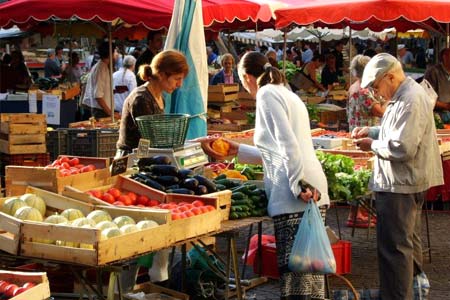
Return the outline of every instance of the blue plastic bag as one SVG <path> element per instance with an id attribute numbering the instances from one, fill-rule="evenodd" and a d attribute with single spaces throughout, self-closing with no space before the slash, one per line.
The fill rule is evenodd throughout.
<path id="1" fill-rule="evenodd" d="M 308 273 L 327 274 L 336 272 L 336 262 L 332 250 L 320 212 L 316 203 L 311 199 L 307 206 L 297 232 L 289 259 L 288 267 L 291 271 L 299 273 Z"/>

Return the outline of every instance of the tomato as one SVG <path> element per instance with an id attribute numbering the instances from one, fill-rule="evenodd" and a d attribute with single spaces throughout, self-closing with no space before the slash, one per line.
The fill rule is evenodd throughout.
<path id="1" fill-rule="evenodd" d="M 107 193 L 111 194 L 115 199 L 118 199 L 121 194 L 121 191 L 119 189 L 112 187 L 113 188 L 109 188 L 107 191 Z"/>
<path id="2" fill-rule="evenodd" d="M 104 193 L 101 197 L 102 200 L 108 203 L 114 204 L 115 200 L 114 196 L 108 193 Z"/>
<path id="3" fill-rule="evenodd" d="M 68 162 L 62 162 L 61 165 L 62 168 L 66 169 L 70 169 L 71 166 L 70 165 Z"/>
<path id="4" fill-rule="evenodd" d="M 147 196 L 143 195 L 139 195 L 136 200 L 136 203 L 139 205 L 147 206 L 148 205 L 150 200 L 149 199 Z"/>
<path id="5" fill-rule="evenodd" d="M 91 190 L 87 192 L 89 194 L 97 198 L 101 199 L 102 195 L 102 192 L 99 190 Z"/>
<path id="6" fill-rule="evenodd" d="M 13 296 L 16 296 L 27 290 L 27 289 L 23 287 L 19 287 L 13 291 Z"/>
<path id="7" fill-rule="evenodd" d="M 190 203 L 186 202 L 182 201 L 183 202 L 179 202 L 178 205 L 181 206 L 182 206 Z"/>
<path id="8" fill-rule="evenodd" d="M 65 156 L 61 156 L 60 158 L 59 156 L 59 160 L 60 164 L 64 163 L 64 162 L 68 163 L 70 160 L 71 159 Z"/>
<path id="9" fill-rule="evenodd" d="M 26 282 L 22 287 L 26 289 L 29 289 L 35 286 L 36 284 L 32 282 Z"/>
<path id="10" fill-rule="evenodd" d="M 183 206 L 179 206 L 178 209 L 179 210 L 182 212 L 187 211 L 190 209 L 185 205 L 181 205 Z"/>
<path id="11" fill-rule="evenodd" d="M 82 173 L 89 172 L 92 170 L 87 166 L 85 166 L 81 168 L 80 171 Z"/>
<path id="12" fill-rule="evenodd" d="M 148 205 L 149 206 L 151 207 L 158 206 L 161 204 L 160 201 L 154 199 L 150 199 L 152 200 L 149 200 Z"/>
<path id="13" fill-rule="evenodd" d="M 56 167 L 54 166 L 59 166 L 60 164 L 59 160 L 56 160 L 52 162 L 51 166 Z"/>
<path id="14" fill-rule="evenodd" d="M 172 213 L 171 215 L 171 219 L 174 220 L 182 219 L 182 217 L 180 213 Z"/>
<path id="15" fill-rule="evenodd" d="M 193 205 L 196 207 L 204 206 L 204 203 L 203 202 L 199 200 L 196 200 L 192 202 L 192 206 Z"/>
<path id="16" fill-rule="evenodd" d="M 120 206 L 124 206 L 125 204 L 123 202 L 119 201 L 114 201 L 116 202 L 112 203 L 113 205 Z"/>
<path id="17" fill-rule="evenodd" d="M 60 171 L 59 171 L 61 176 L 66 177 L 64 176 L 69 176 L 71 175 L 71 171 L 66 169 L 60 169 Z"/>
<path id="18" fill-rule="evenodd" d="M 178 214 L 182 212 L 182 210 L 181 212 L 178 208 L 175 208 L 171 209 L 171 212 L 172 214 L 177 213 Z"/>
<path id="19" fill-rule="evenodd" d="M 79 164 L 80 162 L 79 163 L 79 158 L 75 157 L 69 160 L 69 164 L 72 166 L 75 166 Z"/>
<path id="20" fill-rule="evenodd" d="M 14 293 L 15 290 L 19 288 L 16 284 L 9 284 L 5 287 L 4 292 L 4 294 L 9 297 L 12 297 Z"/>
<path id="21" fill-rule="evenodd" d="M 70 167 L 70 169 L 69 169 L 72 175 L 79 174 L 80 172 L 80 170 L 74 167 Z"/>
<path id="22" fill-rule="evenodd" d="M 163 209 L 171 209 L 171 206 L 168 204 L 160 204 L 159 207 Z"/>
<path id="23" fill-rule="evenodd" d="M 183 213 L 186 218 L 188 218 L 196 215 L 191 211 L 187 211 Z"/>
<path id="24" fill-rule="evenodd" d="M 195 215 L 203 214 L 202 213 L 202 211 L 200 207 L 195 207 L 191 209 L 190 212 L 191 212 Z"/>
<path id="25" fill-rule="evenodd" d="M 201 211 L 201 213 L 205 213 L 209 212 L 209 210 L 206 206 L 203 206 L 199 207 Z"/>
<path id="26" fill-rule="evenodd" d="M 78 164 L 73 167 L 75 167 L 79 169 L 83 168 L 84 166 L 84 164 Z"/>
<path id="27" fill-rule="evenodd" d="M 96 170 L 96 166 L 92 164 L 88 164 L 90 165 L 86 165 L 92 170 L 90 171 Z"/>
<path id="28" fill-rule="evenodd" d="M 121 202 L 125 205 L 128 206 L 133 204 L 131 198 L 127 195 L 121 195 L 116 199 Z"/>
<path id="29" fill-rule="evenodd" d="M 189 203 L 190 204 L 182 205 L 188 208 L 188 210 L 192 209 L 194 206 L 193 205 Z"/>
<path id="30" fill-rule="evenodd" d="M 0 294 L 4 293 L 4 291 L 7 285 L 8 286 L 10 283 L 8 281 L 0 280 Z"/>
<path id="31" fill-rule="evenodd" d="M 206 205 L 205 207 L 209 210 L 207 211 L 212 211 L 216 209 L 214 206 L 210 205 Z"/>
<path id="32" fill-rule="evenodd" d="M 136 193 L 132 192 L 128 192 L 126 195 L 130 197 L 128 198 L 130 198 L 133 205 L 136 204 L 137 200 L 137 196 Z"/>

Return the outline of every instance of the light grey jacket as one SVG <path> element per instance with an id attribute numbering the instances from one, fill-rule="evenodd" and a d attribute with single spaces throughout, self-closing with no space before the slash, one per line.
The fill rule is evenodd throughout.
<path id="1" fill-rule="evenodd" d="M 430 98 L 422 87 L 412 79 L 408 77 L 399 87 L 390 102 L 385 112 L 379 127 L 370 127 L 369 136 L 375 139 L 372 144 L 372 149 L 376 155 L 373 175 L 369 186 L 373 191 L 399 193 L 416 193 L 424 191 L 433 186 L 443 184 L 443 173 L 433 114 L 435 100 Z"/>

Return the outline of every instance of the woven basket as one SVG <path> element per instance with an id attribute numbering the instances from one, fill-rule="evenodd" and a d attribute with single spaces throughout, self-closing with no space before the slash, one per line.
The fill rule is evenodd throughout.
<path id="1" fill-rule="evenodd" d="M 150 147 L 157 148 L 176 148 L 184 144 L 188 127 L 189 119 L 189 115 L 185 114 L 156 114 L 154 115 L 146 115 L 135 118 L 142 137 L 143 138 L 150 140 Z"/>

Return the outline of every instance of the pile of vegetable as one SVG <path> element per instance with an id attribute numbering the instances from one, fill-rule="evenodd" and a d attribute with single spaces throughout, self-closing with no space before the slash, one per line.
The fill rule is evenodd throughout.
<path id="1" fill-rule="evenodd" d="M 230 189 L 232 192 L 230 214 L 230 219 L 237 219 L 249 217 L 258 217 L 267 215 L 267 205 L 268 201 L 265 192 L 264 188 L 258 188 L 257 185 L 251 182 L 246 182 L 229 179 L 223 174 L 216 177 L 214 181 L 218 190 Z"/>
<path id="2" fill-rule="evenodd" d="M 354 168 L 354 162 L 350 157 L 339 154 L 331 154 L 320 151 L 316 151 L 316 154 L 321 164 L 326 176 L 328 183 L 328 192 L 331 199 L 351 201 L 358 197 L 366 194 L 368 190 L 368 184 L 372 171 L 362 168 L 355 171 Z"/>
<path id="3" fill-rule="evenodd" d="M 141 183 L 158 190 L 170 193 L 197 195 L 201 195 L 216 192 L 217 190 L 216 185 L 209 179 L 201 175 L 195 175 L 193 171 L 189 169 L 179 169 L 177 166 L 171 165 L 171 161 L 169 157 L 163 155 L 159 155 L 148 158 L 141 158 L 138 163 L 139 171 L 138 173 L 132 175 L 131 178 Z"/>

